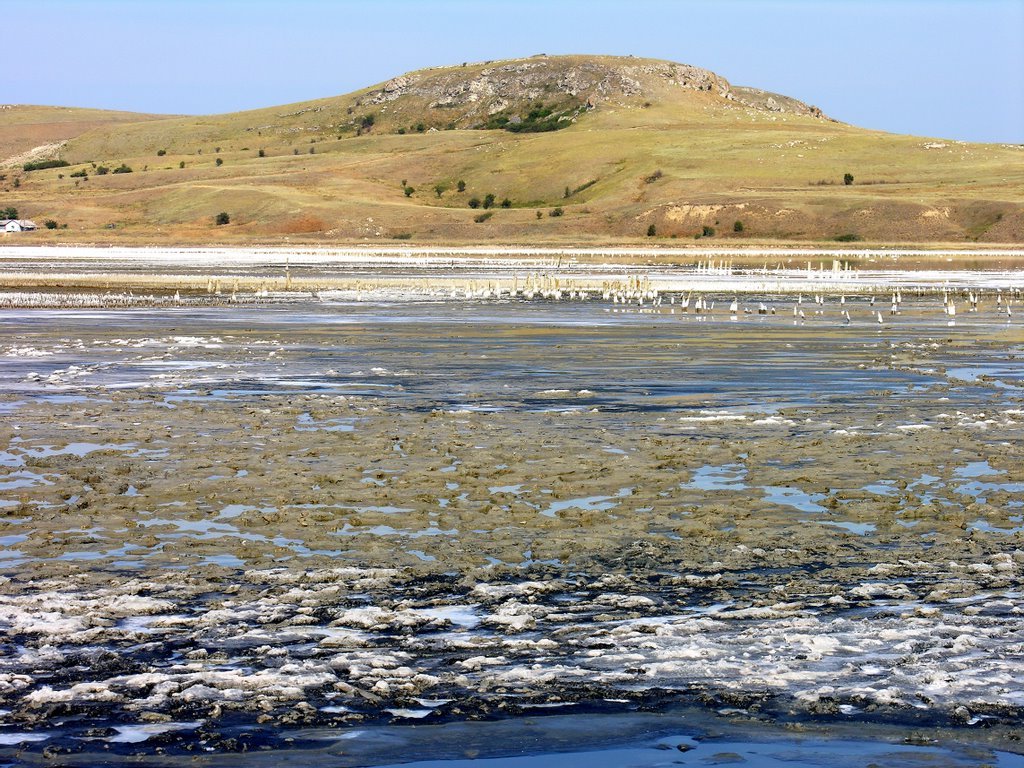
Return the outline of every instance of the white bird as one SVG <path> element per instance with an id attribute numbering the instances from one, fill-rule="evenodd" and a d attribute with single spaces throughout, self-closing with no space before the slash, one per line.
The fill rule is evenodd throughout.
<path id="1" fill-rule="evenodd" d="M 738 297 L 731 302 L 729 309 L 731 314 L 736 314 L 738 311 Z"/>
<path id="2" fill-rule="evenodd" d="M 880 325 L 884 323 L 884 320 L 882 315 L 881 312 L 877 312 L 877 321 Z"/>
<path id="3" fill-rule="evenodd" d="M 850 315 L 848 311 L 849 310 L 844 310 L 843 313 L 844 320 L 846 324 L 849 324 L 851 321 Z"/>

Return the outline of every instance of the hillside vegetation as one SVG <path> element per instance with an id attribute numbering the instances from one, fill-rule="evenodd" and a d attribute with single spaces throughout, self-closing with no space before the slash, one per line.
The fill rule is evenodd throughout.
<path id="1" fill-rule="evenodd" d="M 25 105 L 0 105 L 0 164 L 7 166 L 19 165 L 37 158 L 50 156 L 59 150 L 61 143 L 90 131 L 130 123 L 166 118 L 166 116 L 94 109 Z"/>
<path id="2" fill-rule="evenodd" d="M 35 235 L 36 239 L 148 242 L 416 242 L 661 243 L 698 238 L 704 243 L 782 241 L 1017 243 L 1024 241 L 1024 148 L 885 134 L 835 122 L 816 108 L 785 96 L 737 87 L 711 72 L 687 65 L 631 57 L 542 57 L 417 71 L 345 96 L 226 115 L 153 119 L 147 116 L 95 125 L 55 142 L 32 158 L 65 160 L 69 166 L 25 172 L 24 143 L 0 144 L 7 160 L 0 202 L 38 219 L 53 218 L 69 227 Z M 0 111 L 0 136 L 31 134 L 9 111 Z"/>

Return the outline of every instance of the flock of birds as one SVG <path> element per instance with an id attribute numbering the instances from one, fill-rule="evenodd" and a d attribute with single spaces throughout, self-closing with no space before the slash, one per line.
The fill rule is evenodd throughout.
<path id="1" fill-rule="evenodd" d="M 517 276 L 510 287 L 494 282 L 481 283 L 471 282 L 457 289 L 433 293 L 450 298 L 476 300 L 493 300 L 504 299 L 562 301 L 604 301 L 623 308 L 635 307 L 650 311 L 663 311 L 661 307 L 669 307 L 670 311 L 698 315 L 710 315 L 716 311 L 716 300 L 694 292 L 665 291 L 654 288 L 648 276 L 630 276 L 623 280 L 605 281 L 598 290 L 563 282 L 555 276 L 531 274 L 522 281 Z M 240 294 L 234 288 L 228 298 L 221 293 L 219 283 L 211 282 L 204 298 L 198 291 L 182 297 L 181 292 L 141 295 L 132 292 L 114 293 L 0 292 L 0 308 L 121 308 L 175 306 L 220 302 L 255 304 L 276 300 L 294 300 L 296 293 L 272 294 L 266 289 Z M 827 315 L 826 305 L 836 301 L 839 315 L 846 325 L 853 321 L 845 294 L 829 296 L 822 292 L 811 294 L 806 302 L 803 294 L 798 294 L 791 310 L 795 322 L 805 322 L 809 317 Z M 958 312 L 958 305 L 969 313 L 977 313 L 982 305 L 983 293 L 975 289 L 956 290 L 948 288 L 915 289 L 918 299 L 941 293 L 941 311 L 953 321 Z M 743 302 L 737 294 L 728 305 L 728 315 L 777 315 L 783 300 Z M 994 311 L 1010 321 L 1013 316 L 1012 305 L 1024 299 L 1024 289 L 1013 288 L 994 291 Z M 888 315 L 900 316 L 903 306 L 903 289 L 898 287 L 891 291 Z M 871 318 L 879 324 L 886 322 L 878 297 L 869 293 L 867 303 Z M 335 291 L 313 291 L 306 294 L 317 300 L 328 301 L 339 297 Z M 358 286 L 357 298 L 374 295 L 371 286 Z M 984 298 L 987 303 L 993 294 L 990 290 Z"/>
<path id="2" fill-rule="evenodd" d="M 506 298 L 527 300 L 578 301 L 602 300 L 617 305 L 656 309 L 667 306 L 674 312 L 704 315 L 713 313 L 716 306 L 715 298 L 709 300 L 702 294 L 661 291 L 652 287 L 649 278 L 631 277 L 627 280 L 604 284 L 599 292 L 562 285 L 557 278 L 530 276 L 521 288 L 517 279 L 511 290 L 504 291 L 495 283 L 473 284 L 459 294 L 462 298 L 483 300 Z M 950 318 L 956 318 L 958 300 L 970 314 L 978 312 L 982 297 L 981 291 L 966 289 L 959 291 L 942 288 L 941 311 Z M 824 293 L 811 293 L 806 309 L 804 294 L 797 295 L 792 311 L 793 317 L 802 323 L 813 315 L 825 315 L 828 296 Z M 779 310 L 775 304 L 762 302 L 743 304 L 737 294 L 728 305 L 728 314 L 735 317 L 741 314 L 776 315 Z M 1009 321 L 1013 318 L 1012 304 L 1024 299 L 1024 290 L 1016 288 L 1007 291 L 995 290 L 995 310 Z M 902 313 L 904 299 L 902 287 L 891 290 L 889 316 L 896 316 Z M 872 317 L 879 325 L 886 322 L 877 297 L 873 293 L 868 295 L 868 306 Z M 847 303 L 847 296 L 841 293 L 838 297 L 839 314 L 845 324 L 853 322 Z M 937 293 L 938 289 L 921 289 L 914 292 L 919 298 Z"/>

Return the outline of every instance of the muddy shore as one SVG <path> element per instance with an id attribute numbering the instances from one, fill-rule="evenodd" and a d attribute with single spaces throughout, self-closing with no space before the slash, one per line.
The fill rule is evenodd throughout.
<path id="1" fill-rule="evenodd" d="M 259 729 L 270 742 L 294 728 L 489 719 L 578 707 L 594 711 L 688 705 L 774 721 L 869 722 L 974 730 L 1002 748 L 1019 751 L 1023 690 L 1024 397 L 1019 365 L 1024 333 L 987 306 L 950 324 L 931 296 L 908 299 L 884 325 L 842 322 L 843 306 L 873 318 L 866 294 L 791 315 L 792 298 L 759 297 L 778 313 L 717 319 L 656 308 L 592 301 L 296 302 L 291 306 L 184 310 L 7 311 L 0 349 L 0 700 L 8 743 L 58 755 L 99 738 L 116 750 L 189 749 L 204 737 L 224 750 L 248 748 L 236 729 Z M 145 727 L 143 741 L 116 741 Z"/>

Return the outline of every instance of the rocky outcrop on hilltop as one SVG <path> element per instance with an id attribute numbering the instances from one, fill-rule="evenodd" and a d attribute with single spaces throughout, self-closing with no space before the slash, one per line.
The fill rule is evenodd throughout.
<path id="1" fill-rule="evenodd" d="M 759 110 L 821 116 L 820 110 L 788 97 L 747 88 L 735 87 L 714 72 L 691 65 L 646 59 L 597 57 L 542 57 L 476 65 L 466 65 L 408 73 L 392 79 L 367 93 L 361 100 L 363 106 L 385 106 L 411 101 L 430 110 L 448 110 L 450 119 L 459 124 L 481 120 L 525 104 L 544 102 L 579 104 L 591 109 L 607 103 L 620 104 L 677 89 L 694 92 L 706 92 Z"/>

